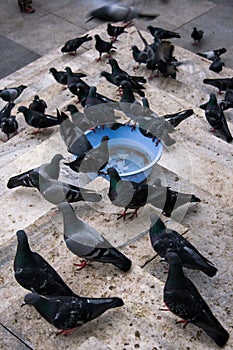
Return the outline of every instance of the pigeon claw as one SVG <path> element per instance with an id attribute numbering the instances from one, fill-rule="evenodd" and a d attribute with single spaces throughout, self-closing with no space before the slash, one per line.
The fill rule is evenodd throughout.
<path id="1" fill-rule="evenodd" d="M 58 336 L 62 334 L 65 336 L 69 335 L 71 333 L 76 329 L 74 328 L 71 329 L 63 330 L 56 332 L 56 336 Z"/>
<path id="2" fill-rule="evenodd" d="M 183 329 L 185 329 L 187 325 L 189 322 L 190 321 L 184 320 L 178 320 L 180 321 L 176 321 L 175 324 L 179 324 L 182 323 L 183 325 Z"/>
<path id="3" fill-rule="evenodd" d="M 80 267 L 77 269 L 79 270 L 83 269 L 87 264 L 88 266 L 88 261 L 84 259 L 80 260 L 80 263 L 75 263 L 72 265 Z"/>

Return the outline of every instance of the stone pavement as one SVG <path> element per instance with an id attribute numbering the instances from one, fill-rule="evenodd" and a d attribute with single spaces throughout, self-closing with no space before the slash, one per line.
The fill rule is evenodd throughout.
<path id="1" fill-rule="evenodd" d="M 91 5 L 92 1 L 70 0 L 52 0 L 48 1 L 42 0 L 34 0 L 33 2 L 36 12 L 32 14 L 25 14 L 20 12 L 16 0 L 4 0 L 0 2 L 0 45 L 1 49 L 0 66 L 0 78 L 4 77 L 42 56 L 46 54 L 51 50 L 62 46 L 64 42 L 76 36 L 80 36 L 87 31 L 96 27 L 98 23 L 93 21 L 85 24 L 85 17 Z M 224 56 L 224 61 L 227 67 L 233 68 L 233 39 L 232 32 L 233 0 L 213 0 L 209 1 L 195 0 L 181 0 L 177 1 L 173 0 L 164 1 L 158 0 L 144 0 L 142 8 L 144 12 L 157 13 L 161 14 L 158 18 L 150 23 L 156 26 L 161 26 L 171 30 L 176 30 L 181 34 L 181 38 L 173 41 L 179 45 L 194 52 L 225 47 L 229 50 Z M 204 36 L 200 46 L 196 47 L 192 45 L 190 34 L 194 26 L 205 31 Z M 138 21 L 137 26 L 142 29 L 145 29 L 149 22 Z"/>

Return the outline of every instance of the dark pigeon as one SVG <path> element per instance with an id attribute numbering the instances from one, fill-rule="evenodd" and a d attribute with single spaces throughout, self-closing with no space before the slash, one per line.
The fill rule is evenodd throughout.
<path id="1" fill-rule="evenodd" d="M 212 63 L 209 68 L 209 70 L 213 71 L 217 73 L 220 73 L 222 70 L 223 66 L 225 66 L 225 63 L 221 61 L 221 58 L 219 57 L 217 57 Z"/>
<path id="2" fill-rule="evenodd" d="M 8 102 L 2 109 L 0 112 L 0 124 L 1 126 L 1 122 L 2 118 L 7 118 L 11 116 L 11 112 L 15 105 L 16 104 L 12 102 Z"/>
<path id="3" fill-rule="evenodd" d="M 131 181 L 126 180 L 122 180 L 119 174 L 115 168 L 112 167 L 107 169 L 107 173 L 110 178 L 110 182 L 108 196 L 113 205 L 125 208 L 122 214 L 119 215 L 118 219 L 122 217 L 125 218 L 128 209 L 134 209 L 134 211 L 130 218 L 132 218 L 137 215 L 138 208 L 145 206 L 146 204 L 150 204 L 158 208 L 162 209 L 165 215 L 170 216 L 173 210 L 180 206 L 190 202 L 200 202 L 200 199 L 192 195 L 177 192 L 172 190 L 168 187 L 157 186 L 153 186 L 146 183 L 147 182 L 138 183 Z"/>
<path id="4" fill-rule="evenodd" d="M 219 57 L 223 54 L 227 52 L 228 51 L 224 48 L 219 49 L 203 52 L 202 53 L 200 52 L 196 54 L 198 55 L 205 58 L 213 61 L 218 57 Z"/>
<path id="5" fill-rule="evenodd" d="M 12 177 L 8 180 L 7 187 L 10 189 L 21 186 L 28 187 L 35 187 L 35 185 L 29 176 L 31 172 L 35 172 L 35 171 L 41 174 L 45 177 L 48 178 L 58 179 L 60 171 L 60 161 L 65 158 L 60 154 L 55 154 L 50 162 L 51 163 L 45 163 L 36 168 L 32 169 L 29 170 L 25 172 Z"/>
<path id="6" fill-rule="evenodd" d="M 201 108 L 205 109 L 205 115 L 207 120 L 213 129 L 219 133 L 227 142 L 232 142 L 233 139 L 230 131 L 225 117 L 223 111 L 219 105 L 218 104 L 216 96 L 213 92 L 212 94 L 211 92 L 210 97 L 208 102 L 200 106 Z"/>
<path id="7" fill-rule="evenodd" d="M 77 94 L 80 104 L 81 102 L 82 107 L 85 107 L 86 103 L 86 100 L 90 90 L 90 86 L 82 81 L 76 85 Z M 117 102 L 101 94 L 97 93 L 96 92 L 96 96 L 97 96 L 100 103 L 115 103 Z"/>
<path id="8" fill-rule="evenodd" d="M 225 91 L 224 101 L 223 99 L 220 103 L 220 106 L 223 111 L 229 109 L 229 108 L 233 108 L 233 89 L 229 89 Z"/>
<path id="9" fill-rule="evenodd" d="M 69 53 L 71 56 L 71 54 L 76 55 L 76 52 L 78 48 L 86 42 L 92 40 L 92 37 L 87 34 L 81 37 L 77 37 L 73 39 L 67 41 L 61 49 L 61 52 L 64 53 Z"/>
<path id="10" fill-rule="evenodd" d="M 51 73 L 56 81 L 60 84 L 63 85 L 68 85 L 67 71 L 58 71 L 56 68 L 52 67 L 51 67 L 49 71 L 49 73 Z M 73 72 L 74 77 L 78 78 L 86 77 L 86 74 L 82 73 L 75 73 Z"/>
<path id="11" fill-rule="evenodd" d="M 96 43 L 95 44 L 95 49 L 99 52 L 99 56 L 96 60 L 98 61 L 101 60 L 102 56 L 103 53 L 107 53 L 109 57 L 111 57 L 110 52 L 113 49 L 117 49 L 117 48 L 113 46 L 113 41 L 108 42 L 103 40 L 97 33 L 95 36 Z"/>
<path id="12" fill-rule="evenodd" d="M 195 28 L 194 26 L 192 33 L 191 32 L 191 37 L 194 41 L 194 44 L 199 43 L 200 45 L 200 42 L 203 37 L 204 31 L 202 30 L 197 30 L 196 26 Z"/>
<path id="13" fill-rule="evenodd" d="M 108 263 L 112 264 L 121 270 L 125 272 L 129 271 L 131 267 L 131 261 L 123 254 L 118 250 L 111 245 L 96 229 L 87 223 L 83 221 L 76 216 L 72 207 L 68 203 L 64 203 L 58 206 L 59 210 L 61 211 L 63 216 L 64 230 L 64 238 L 68 249 L 74 254 L 88 261 L 95 261 L 104 263 Z"/>
<path id="14" fill-rule="evenodd" d="M 64 69 L 66 70 L 67 78 L 67 86 L 70 92 L 75 95 L 78 96 L 77 88 L 77 84 L 81 84 L 88 87 L 90 86 L 82 80 L 79 75 L 75 74 L 69 66 L 68 66 Z"/>
<path id="15" fill-rule="evenodd" d="M 120 84 L 124 81 L 126 80 L 129 81 L 133 89 L 144 89 L 144 87 L 139 83 L 146 83 L 146 79 L 142 76 L 133 76 L 129 74 L 120 67 L 116 59 L 110 58 L 108 62 L 110 64 L 112 71 L 113 72 L 111 72 L 114 77 L 114 80 Z"/>
<path id="16" fill-rule="evenodd" d="M 88 322 L 98 317 L 106 311 L 110 309 L 118 307 L 123 306 L 123 299 L 115 297 L 109 298 L 93 298 L 65 296 L 52 297 L 47 299 L 42 297 L 35 293 L 32 293 L 25 296 L 23 305 L 33 305 L 38 312 L 44 319 L 55 327 L 61 330 L 58 334 L 68 335 L 74 328 L 79 327 Z"/>
<path id="17" fill-rule="evenodd" d="M 226 91 L 228 89 L 233 89 L 233 78 L 220 78 L 216 79 L 204 79 L 203 82 L 205 84 L 211 85 L 215 87 L 219 90 L 219 93 L 223 92 L 221 91 Z"/>
<path id="18" fill-rule="evenodd" d="M 125 24 L 121 26 L 115 26 L 110 23 L 108 23 L 107 26 L 107 33 L 110 37 L 111 41 L 116 41 L 118 37 L 119 36 L 124 33 L 127 33 L 127 31 L 125 31 L 125 29 L 127 26 L 127 24 Z"/>
<path id="19" fill-rule="evenodd" d="M 38 111 L 36 112 L 42 113 L 44 114 L 47 107 L 47 106 L 46 102 L 42 99 L 40 99 L 38 95 L 35 95 L 33 100 L 31 104 L 29 106 L 29 110 L 34 111 Z"/>
<path id="20" fill-rule="evenodd" d="M 1 120 L 0 126 L 3 133 L 7 135 L 7 140 L 9 140 L 11 134 L 17 134 L 18 127 L 18 123 L 16 119 L 16 116 L 12 115 L 8 116 L 10 117 L 2 117 Z"/>
<path id="21" fill-rule="evenodd" d="M 102 198 L 101 195 L 91 190 L 79 187 L 53 179 L 49 179 L 44 177 L 37 172 L 30 172 L 29 176 L 37 189 L 41 193 L 42 197 L 51 203 L 57 205 L 64 202 L 72 203 L 82 201 L 96 202 L 100 202 Z"/>
<path id="22" fill-rule="evenodd" d="M 194 113 L 193 109 L 188 109 L 172 114 L 164 115 L 163 118 L 168 122 L 173 125 L 174 128 L 178 126 L 181 122 L 185 120 L 189 117 Z"/>
<path id="23" fill-rule="evenodd" d="M 169 263 L 169 273 L 164 287 L 163 296 L 164 302 L 170 311 L 183 319 L 177 323 L 183 322 L 185 328 L 188 322 L 189 322 L 204 330 L 207 334 L 218 346 L 223 347 L 228 340 L 229 334 L 223 327 L 213 314 L 209 307 L 206 303 L 193 283 L 183 273 L 181 258 L 174 252 L 168 252 L 165 257 L 165 261 Z"/>
<path id="24" fill-rule="evenodd" d="M 0 98 L 7 102 L 14 102 L 22 93 L 22 92 L 28 87 L 24 85 L 20 85 L 20 86 L 8 88 L 6 88 L 2 90 L 0 90 Z"/>
<path id="25" fill-rule="evenodd" d="M 50 264 L 39 254 L 31 250 L 28 241 L 27 235 L 24 230 L 20 230 L 16 233 L 18 242 L 16 254 L 14 260 L 14 275 L 17 282 L 24 288 L 41 295 L 48 296 L 55 296 L 59 295 L 66 296 L 76 296 L 76 294 L 67 286 L 63 280 Z"/>
<path id="26" fill-rule="evenodd" d="M 149 231 L 150 239 L 152 246 L 155 251 L 160 257 L 164 258 L 166 254 L 171 251 L 178 254 L 184 267 L 191 269 L 200 270 L 212 278 L 217 272 L 217 268 L 196 249 L 190 242 L 177 232 L 171 229 L 168 229 L 158 215 L 154 214 L 151 214 L 151 226 Z"/>
<path id="27" fill-rule="evenodd" d="M 116 4 L 104 5 L 100 6 L 93 9 L 88 13 L 86 21 L 87 22 L 94 19 L 104 22 L 112 22 L 110 23 L 119 22 L 130 22 L 136 19 L 152 20 L 158 17 L 160 15 L 156 14 L 145 14 L 141 12 L 136 8 L 132 6 L 127 6 L 119 5 L 115 3 Z"/>
<path id="28" fill-rule="evenodd" d="M 17 113 L 23 113 L 26 123 L 30 126 L 34 128 L 36 128 L 39 130 L 35 133 L 38 133 L 40 129 L 45 128 L 51 127 L 59 125 L 64 121 L 63 117 L 58 118 L 51 115 L 46 114 L 35 111 L 33 111 L 28 108 L 24 106 L 20 106 Z"/>
<path id="29" fill-rule="evenodd" d="M 152 25 L 148 25 L 147 28 L 153 37 L 161 39 L 167 39 L 176 38 L 180 38 L 180 34 L 175 32 L 170 31 L 159 27 L 153 27 Z"/>
<path id="30" fill-rule="evenodd" d="M 93 172 L 94 173 L 100 174 L 102 169 L 106 166 L 109 160 L 109 156 L 108 143 L 109 137 L 107 136 L 103 136 L 101 142 L 99 146 L 95 148 L 93 148 L 86 153 L 78 157 L 73 161 L 69 163 L 63 163 L 68 166 L 72 169 L 72 170 L 76 172 L 87 173 Z"/>

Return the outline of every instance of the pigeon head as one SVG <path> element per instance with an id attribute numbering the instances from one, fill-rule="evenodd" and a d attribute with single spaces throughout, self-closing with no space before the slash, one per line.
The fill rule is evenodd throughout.
<path id="1" fill-rule="evenodd" d="M 107 141 L 111 139 L 109 137 L 105 135 L 105 136 L 102 137 L 101 142 L 101 143 Z"/>
<path id="2" fill-rule="evenodd" d="M 25 232 L 26 231 L 20 230 L 19 229 L 16 233 L 17 238 L 18 242 L 19 243 L 24 242 L 28 242 L 27 236 Z"/>
<path id="3" fill-rule="evenodd" d="M 39 100 L 39 96 L 37 95 L 35 95 L 33 101 L 38 101 Z"/>
<path id="4" fill-rule="evenodd" d="M 66 110 L 70 112 L 71 114 L 79 112 L 77 107 L 75 105 L 71 104 L 69 104 L 68 106 L 67 104 Z"/>
<path id="5" fill-rule="evenodd" d="M 181 260 L 178 254 L 174 252 L 168 252 L 168 254 L 167 252 L 165 256 L 165 260 L 168 264 L 169 262 L 169 265 L 180 265 L 181 267 L 182 263 Z"/>
<path id="6" fill-rule="evenodd" d="M 28 294 L 24 297 L 24 301 L 22 305 L 20 306 L 29 305 L 34 305 L 40 301 L 41 297 L 41 296 L 36 293 L 30 293 Z"/>
<path id="7" fill-rule="evenodd" d="M 57 72 L 57 70 L 53 67 L 52 66 L 49 70 L 49 73 L 53 74 Z"/>
<path id="8" fill-rule="evenodd" d="M 27 111 L 27 107 L 23 106 L 20 106 L 18 109 L 17 113 L 25 113 L 23 112 Z"/>
<path id="9" fill-rule="evenodd" d="M 151 226 L 156 225 L 154 224 L 158 225 L 161 220 L 159 216 L 160 215 L 155 214 L 157 213 L 152 213 L 150 216 Z"/>
<path id="10" fill-rule="evenodd" d="M 111 167 L 107 169 L 107 176 L 108 174 L 110 178 L 115 178 L 120 180 L 120 176 L 118 172 L 114 167 Z"/>

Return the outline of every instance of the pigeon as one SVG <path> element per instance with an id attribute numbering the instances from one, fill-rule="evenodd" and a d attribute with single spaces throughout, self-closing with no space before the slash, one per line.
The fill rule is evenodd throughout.
<path id="1" fill-rule="evenodd" d="M 81 37 L 77 37 L 73 39 L 67 41 L 61 49 L 61 52 L 64 53 L 68 53 L 71 55 L 76 55 L 76 52 L 79 47 L 86 42 L 92 40 L 92 37 L 87 34 Z"/>
<path id="2" fill-rule="evenodd" d="M 127 33 L 127 31 L 125 31 L 125 29 L 127 26 L 127 24 L 125 24 L 121 26 L 115 26 L 110 23 L 108 23 L 107 26 L 107 33 L 110 37 L 111 41 L 115 42 L 117 40 L 118 36 L 119 36 L 124 33 Z"/>
<path id="3" fill-rule="evenodd" d="M 221 49 L 207 51 L 205 52 L 198 52 L 197 55 L 198 55 L 205 58 L 213 61 L 218 57 L 219 57 L 223 54 L 227 52 L 228 51 L 224 48 L 219 48 Z"/>
<path id="4" fill-rule="evenodd" d="M 219 134 L 225 138 L 227 142 L 232 142 L 233 139 L 230 131 L 225 117 L 223 111 L 219 105 L 218 104 L 216 96 L 213 92 L 212 94 L 211 92 L 210 97 L 208 102 L 200 106 L 201 108 L 205 109 L 205 115 L 207 120 L 211 126 L 216 132 L 217 130 Z"/>
<path id="5" fill-rule="evenodd" d="M 127 6 L 119 5 L 115 3 L 116 4 L 104 5 L 95 8 L 88 13 L 86 21 L 87 22 L 94 19 L 104 22 L 109 22 L 113 23 L 118 22 L 124 22 L 126 23 L 131 22 L 135 19 L 153 20 L 159 16 L 158 14 L 148 14 L 142 13 L 136 8 L 132 6 Z"/>
<path id="6" fill-rule="evenodd" d="M 177 67 L 178 67 L 184 63 L 179 61 L 178 61 L 175 59 L 172 60 L 167 62 L 160 60 L 158 62 L 158 71 L 164 75 L 164 76 L 174 78 L 172 79 L 176 79 L 177 72 L 179 71 Z"/>
<path id="7" fill-rule="evenodd" d="M 200 42 L 203 37 L 204 31 L 202 30 L 197 30 L 196 26 L 195 28 L 194 26 L 192 33 L 191 32 L 191 37 L 194 41 L 194 45 L 195 44 L 198 42 L 200 45 Z"/>
<path id="8" fill-rule="evenodd" d="M 109 154 L 108 145 L 109 137 L 107 136 L 103 136 L 100 145 L 97 147 L 92 149 L 78 157 L 73 161 L 69 163 L 63 163 L 68 166 L 72 169 L 72 170 L 76 172 L 87 173 L 93 172 L 99 174 L 101 174 L 101 170 L 106 166 L 109 160 Z"/>
<path id="9" fill-rule="evenodd" d="M 169 263 L 169 270 L 167 279 L 164 287 L 163 294 L 164 302 L 170 311 L 176 315 L 182 318 L 182 320 L 176 323 L 184 323 L 184 329 L 189 322 L 204 330 L 207 334 L 218 346 L 223 347 L 226 343 L 229 337 L 229 334 L 223 327 L 213 314 L 209 307 L 206 303 L 193 283 L 183 273 L 181 258 L 175 252 L 168 252 L 165 256 L 165 261 Z"/>
<path id="10" fill-rule="evenodd" d="M 130 271 L 131 265 L 131 261 L 123 254 L 118 250 L 111 245 L 96 229 L 87 223 L 83 221 L 76 216 L 72 207 L 67 203 L 63 203 L 58 206 L 59 210 L 61 211 L 63 216 L 64 230 L 64 238 L 68 249 L 74 254 L 82 258 L 86 261 L 95 261 L 104 263 L 108 263 L 112 264 L 124 272 Z"/>
<path id="11" fill-rule="evenodd" d="M 135 45 L 134 44 L 131 48 L 133 58 L 136 63 L 138 63 L 138 65 L 133 67 L 133 70 L 135 70 L 139 68 L 141 64 L 146 64 L 148 59 L 148 54 L 145 50 L 141 50 Z"/>
<path id="12" fill-rule="evenodd" d="M 178 126 L 182 121 L 186 119 L 194 113 L 193 109 L 188 109 L 172 114 L 164 115 L 163 118 L 168 122 L 173 125 L 174 128 Z"/>
<path id="13" fill-rule="evenodd" d="M 147 182 L 138 183 L 131 181 L 126 180 L 122 180 L 118 172 L 114 167 L 107 168 L 107 174 L 110 178 L 110 182 L 108 195 L 110 200 L 112 204 L 116 206 L 125 208 L 122 214 L 118 215 L 118 219 L 122 218 L 125 219 L 128 209 L 134 209 L 134 211 L 130 218 L 137 216 L 137 212 L 139 208 L 145 206 L 146 204 L 150 204 L 158 208 L 162 209 L 164 214 L 167 216 L 171 216 L 172 211 L 176 208 L 186 203 L 193 202 L 200 202 L 200 199 L 193 195 L 182 193 L 177 192 L 172 190 L 168 187 L 157 186 L 153 186 L 146 183 Z"/>
<path id="14" fill-rule="evenodd" d="M 142 89 L 146 89 L 139 83 L 146 83 L 146 79 L 142 76 L 132 76 L 122 69 L 120 67 L 116 59 L 110 58 L 108 62 L 110 64 L 112 71 L 113 78 L 119 87 L 123 80 L 125 80 L 129 81 L 133 89 L 137 89 L 135 90 Z"/>
<path id="15" fill-rule="evenodd" d="M 1 118 L 1 122 L 0 127 L 1 125 L 1 131 L 7 135 L 7 140 L 9 140 L 10 136 L 10 134 L 17 134 L 18 127 L 18 123 L 16 119 L 16 116 L 12 115 L 8 116 L 10 117 L 3 117 Z"/>
<path id="16" fill-rule="evenodd" d="M 231 78 L 227 78 L 209 79 L 204 79 L 203 82 L 205 84 L 211 85 L 217 88 L 218 88 L 220 94 L 222 91 L 226 91 L 228 89 L 233 89 L 233 77 Z"/>
<path id="17" fill-rule="evenodd" d="M 223 66 L 225 66 L 225 63 L 221 61 L 221 59 L 222 58 L 218 57 L 216 58 L 215 58 L 211 65 L 210 64 L 209 70 L 213 71 L 217 73 L 220 73 L 222 70 Z"/>
<path id="18" fill-rule="evenodd" d="M 18 242 L 16 254 L 14 260 L 14 275 L 17 282 L 24 288 L 30 291 L 46 296 L 56 296 L 60 295 L 65 296 L 77 296 L 65 283 L 58 273 L 54 269 L 41 255 L 36 252 L 32 251 L 29 245 L 28 238 L 24 230 L 20 230 L 16 233 Z"/>
<path id="19" fill-rule="evenodd" d="M 148 25 L 147 28 L 153 37 L 161 39 L 168 39 L 175 38 L 179 38 L 181 37 L 179 33 L 174 32 L 158 27 L 153 27 L 152 25 Z"/>
<path id="20" fill-rule="evenodd" d="M 74 105 L 72 104 L 70 104 L 65 108 L 70 112 L 72 123 L 84 132 L 93 127 L 93 123 L 90 122 L 86 117 L 84 113 L 79 112 L 78 108 Z"/>
<path id="21" fill-rule="evenodd" d="M 68 152 L 77 156 L 81 156 L 91 149 L 92 149 L 92 147 L 85 134 L 83 134 L 83 130 L 82 130 L 70 120 L 68 116 L 62 111 L 60 113 L 58 109 L 57 110 L 57 116 L 61 115 L 61 117 L 66 120 L 61 123 L 59 128 L 60 134 L 67 148 Z"/>
<path id="22" fill-rule="evenodd" d="M 55 154 L 51 160 L 50 163 L 45 163 L 36 168 L 32 169 L 29 170 L 25 172 L 12 177 L 8 180 L 7 187 L 10 189 L 21 186 L 28 187 L 35 187 L 34 183 L 31 180 L 30 176 L 29 176 L 31 172 L 35 172 L 35 171 L 41 174 L 46 178 L 58 179 L 60 171 L 60 161 L 65 158 L 60 154 Z"/>
<path id="23" fill-rule="evenodd" d="M 19 86 L 10 88 L 6 88 L 2 90 L 0 90 L 0 98 L 7 102 L 14 102 L 22 93 L 27 87 L 28 86 L 22 85 Z"/>
<path id="24" fill-rule="evenodd" d="M 217 268 L 207 259 L 184 237 L 174 230 L 168 229 L 158 215 L 154 213 L 150 215 L 151 225 L 149 232 L 150 239 L 152 246 L 155 251 L 160 257 L 164 258 L 167 253 L 172 251 L 178 254 L 184 267 L 201 271 L 210 277 L 213 277 L 217 272 Z"/>
<path id="25" fill-rule="evenodd" d="M 33 101 L 29 106 L 29 110 L 34 111 L 38 111 L 36 112 L 42 113 L 44 114 L 47 107 L 47 106 L 46 102 L 42 99 L 40 99 L 38 95 L 35 95 Z"/>
<path id="26" fill-rule="evenodd" d="M 122 76 L 118 75 L 115 76 L 115 75 L 106 71 L 101 71 L 100 75 L 101 77 L 105 77 L 106 80 L 112 84 L 117 86 L 120 87 L 123 80 L 122 81 Z M 130 83 L 131 87 L 132 87 L 133 91 L 142 97 L 145 96 L 145 93 L 142 91 L 141 90 L 145 89 L 144 86 L 136 82 L 133 82 L 131 79 Z"/>
<path id="27" fill-rule="evenodd" d="M 229 109 L 229 108 L 233 108 L 233 89 L 227 89 L 225 93 L 224 100 L 223 99 L 220 103 L 220 106 L 223 111 Z"/>
<path id="28" fill-rule="evenodd" d="M 111 57 L 110 52 L 113 49 L 117 49 L 117 48 L 113 46 L 113 41 L 108 42 L 103 40 L 97 33 L 95 36 L 96 43 L 95 44 L 95 48 L 99 53 L 99 57 L 95 60 L 100 61 L 102 57 L 103 52 L 104 53 L 107 53 L 109 57 Z"/>
<path id="29" fill-rule="evenodd" d="M 23 113 L 26 123 L 30 126 L 38 129 L 37 133 L 43 128 L 53 127 L 54 126 L 59 125 L 64 121 L 63 117 L 59 118 L 54 117 L 54 116 L 30 110 L 30 109 L 24 106 L 20 106 L 17 113 Z"/>
<path id="30" fill-rule="evenodd" d="M 53 179 L 49 179 L 44 177 L 37 172 L 32 172 L 28 175 L 32 181 L 37 189 L 41 193 L 42 197 L 51 203 L 57 205 L 66 201 L 69 203 L 80 202 L 78 201 L 100 202 L 103 196 L 91 190 L 79 187 Z"/>
<path id="31" fill-rule="evenodd" d="M 65 69 L 67 76 L 67 86 L 70 92 L 73 94 L 78 96 L 77 89 L 77 84 L 81 84 L 88 87 L 90 86 L 82 80 L 79 75 L 75 74 L 69 66 L 68 65 Z"/>
<path id="32" fill-rule="evenodd" d="M 96 87 L 91 85 L 88 95 L 86 99 L 84 110 L 84 113 L 87 119 L 92 123 L 94 127 L 96 127 L 100 125 L 104 127 L 105 124 L 110 123 L 115 123 L 120 117 L 116 116 L 114 111 L 114 107 L 118 109 L 118 103 L 116 102 L 112 104 L 113 103 L 109 103 L 102 101 L 104 100 L 97 95 Z"/>
<path id="33" fill-rule="evenodd" d="M 0 124 L 1 126 L 1 122 L 2 118 L 7 118 L 11 116 L 11 111 L 14 107 L 15 105 L 16 104 L 12 102 L 8 102 L 2 109 L 0 112 Z"/>
<path id="34" fill-rule="evenodd" d="M 124 305 L 123 300 L 117 297 L 107 298 L 89 298 L 77 296 L 59 296 L 55 297 L 45 298 L 35 293 L 30 293 L 25 296 L 22 306 L 27 305 L 33 305 L 37 311 L 44 319 L 55 327 L 62 331 L 57 334 L 62 334 L 67 335 L 72 332 L 73 328 L 79 327 L 88 322 L 98 317 L 106 311 L 113 308 L 119 307 Z"/>
<path id="35" fill-rule="evenodd" d="M 90 87 L 90 86 L 82 81 L 83 82 L 79 82 L 76 86 L 77 94 L 80 104 L 81 102 L 82 107 L 85 107 L 86 103 L 86 100 L 89 93 Z M 116 104 L 116 101 L 113 100 L 101 94 L 97 93 L 96 92 L 96 97 L 97 97 L 100 103 L 112 103 Z"/>
<path id="36" fill-rule="evenodd" d="M 67 72 L 65 71 L 58 71 L 56 68 L 52 67 L 49 69 L 49 73 L 51 73 L 56 81 L 60 84 L 63 85 L 68 85 Z M 73 75 L 74 77 L 80 79 L 78 78 L 86 77 L 86 74 L 82 73 L 74 73 L 73 71 Z"/>

